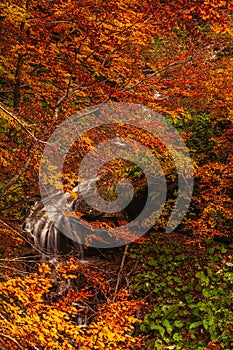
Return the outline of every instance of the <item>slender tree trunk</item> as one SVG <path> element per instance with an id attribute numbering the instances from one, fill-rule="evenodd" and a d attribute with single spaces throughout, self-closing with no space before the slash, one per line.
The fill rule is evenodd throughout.
<path id="1" fill-rule="evenodd" d="M 21 77 L 22 66 L 23 62 L 24 54 L 20 53 L 18 55 L 18 59 L 15 74 L 15 83 L 13 95 L 13 106 L 15 110 L 17 110 L 20 104 L 21 94 L 20 95 Z M 20 44 L 23 44 L 24 33 L 25 25 L 25 21 L 22 21 L 20 25 L 19 34 L 20 38 L 19 40 Z"/>
<path id="2" fill-rule="evenodd" d="M 13 95 L 13 106 L 16 111 L 18 108 L 19 107 L 21 94 L 20 94 L 21 76 L 21 72 L 23 60 L 23 54 L 18 54 L 18 60 L 15 75 L 15 83 Z"/>

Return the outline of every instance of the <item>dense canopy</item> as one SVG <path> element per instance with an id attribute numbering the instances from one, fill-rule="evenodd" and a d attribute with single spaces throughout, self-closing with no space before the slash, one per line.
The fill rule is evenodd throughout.
<path id="1" fill-rule="evenodd" d="M 228 288 L 233 282 L 230 248 L 218 248 L 212 239 L 230 244 L 232 240 L 232 191 L 233 43 L 233 2 L 229 0 L 176 0 L 172 1 L 154 0 L 88 0 L 84 1 L 60 0 L 1 0 L 0 5 L 1 10 L 0 51 L 1 74 L 0 87 L 0 152 L 1 168 L 0 191 L 0 258 L 0 344 L 3 349 L 127 349 L 135 348 L 168 349 L 230 349 L 232 345 L 232 304 Z M 166 246 L 166 241 L 155 250 L 153 243 L 165 229 L 177 195 L 177 174 L 174 162 L 164 146 L 143 129 L 115 124 L 111 129 L 96 128 L 83 135 L 70 151 L 64 166 L 63 181 L 65 190 L 69 192 L 80 182 L 76 169 L 84 156 L 100 142 L 117 135 L 121 139 L 132 139 L 147 147 L 159 160 L 168 185 L 168 197 L 162 214 L 150 233 L 132 246 L 111 252 L 118 270 L 110 273 L 79 262 L 74 253 L 48 265 L 27 262 L 38 254 L 29 235 L 22 231 L 22 224 L 30 207 L 39 197 L 39 184 L 38 177 L 41 157 L 46 143 L 56 128 L 75 113 L 100 103 L 126 102 L 146 106 L 159 113 L 171 123 L 187 146 L 192 160 L 194 175 L 194 188 L 191 203 L 185 217 L 173 233 L 168 236 L 168 243 L 174 238 L 178 246 Z M 127 214 L 135 217 L 139 211 L 138 204 L 145 196 L 146 183 L 140 169 L 121 160 L 107 164 L 103 180 L 106 187 L 105 199 L 117 199 L 113 184 L 120 179 L 128 176 L 134 184 L 135 200 Z M 176 294 L 169 294 L 165 302 L 181 305 L 173 313 L 181 315 L 176 319 L 163 313 L 167 306 L 158 310 L 160 290 L 151 284 L 165 282 L 187 294 L 178 303 Z M 108 227 L 125 223 L 127 216 L 116 221 L 95 220 L 95 226 Z M 224 300 L 221 305 L 215 303 L 219 295 L 212 294 L 215 288 Z M 192 254 L 198 271 L 187 265 Z M 193 296 L 187 275 L 197 288 Z M 188 246 L 182 256 L 180 249 L 185 240 Z M 212 260 L 221 254 L 225 256 L 222 262 Z M 77 210 L 77 215 L 85 214 L 88 222 L 87 212 Z M 201 270 L 215 262 L 213 269 Z M 198 255 L 197 246 L 205 252 Z M 223 317 L 226 321 L 226 328 L 220 321 Z M 167 281 L 165 275 L 171 273 L 171 279 Z M 173 279 L 172 271 L 179 271 Z M 161 254 L 165 259 L 154 259 Z M 173 256 L 174 266 L 168 259 Z M 199 331 L 201 335 L 200 343 L 197 335 Z M 83 247 L 88 256 L 88 247 Z M 201 263 L 201 255 L 206 256 Z M 186 290 L 180 287 L 185 284 Z"/>

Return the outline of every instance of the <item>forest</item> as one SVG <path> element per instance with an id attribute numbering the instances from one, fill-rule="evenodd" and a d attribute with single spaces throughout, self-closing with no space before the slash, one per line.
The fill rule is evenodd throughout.
<path id="1" fill-rule="evenodd" d="M 117 350 L 122 349 L 171 350 L 182 349 L 211 350 L 233 350 L 233 226 L 232 195 L 233 73 L 233 0 L 0 0 L 0 136 L 0 350 Z"/>

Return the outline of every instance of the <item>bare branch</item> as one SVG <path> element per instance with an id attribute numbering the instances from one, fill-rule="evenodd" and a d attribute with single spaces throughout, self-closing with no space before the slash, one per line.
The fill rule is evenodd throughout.
<path id="1" fill-rule="evenodd" d="M 0 197 L 4 193 L 12 186 L 17 182 L 19 178 L 25 170 L 26 170 L 30 163 L 33 156 L 33 152 L 30 157 L 28 159 L 24 166 L 22 167 L 18 173 L 19 174 L 14 175 L 0 190 Z M 38 146 L 34 147 L 32 148 L 36 150 Z"/>
<path id="2" fill-rule="evenodd" d="M 55 112 L 54 119 L 56 120 L 58 116 L 58 110 L 61 104 L 67 100 L 69 98 L 70 94 L 70 87 L 72 78 L 70 75 L 67 88 L 66 92 L 58 101 L 55 107 Z"/>
<path id="3" fill-rule="evenodd" d="M 23 122 L 19 120 L 19 118 L 14 115 L 14 114 L 9 111 L 4 107 L 1 105 L 0 104 L 0 109 L 10 116 L 12 118 L 27 132 L 36 142 L 46 143 L 48 142 L 39 139 L 32 133 L 31 133 Z"/>
<path id="4" fill-rule="evenodd" d="M 8 224 L 2 220 L 0 218 L 0 223 L 7 227 L 7 228 L 11 230 L 15 233 L 21 238 L 26 241 L 29 245 L 35 249 L 34 244 L 18 231 Z M 42 253 L 38 250 L 37 249 L 38 253 Z"/>
<path id="5" fill-rule="evenodd" d="M 2 336 L 4 338 L 10 339 L 12 341 L 17 345 L 19 349 L 24 350 L 22 346 L 21 348 L 21 346 L 18 342 L 17 340 L 12 337 L 1 332 L 0 331 L 0 336 Z"/>
<path id="6" fill-rule="evenodd" d="M 189 62 L 192 61 L 193 57 L 193 54 L 192 56 L 187 59 L 188 60 L 173 62 L 157 71 L 155 71 L 151 74 L 140 80 L 140 81 L 133 85 L 128 87 L 126 87 L 121 91 L 126 91 L 134 88 L 141 84 L 145 81 L 147 81 L 151 78 L 156 76 L 174 66 L 176 66 L 184 64 Z M 146 86 L 146 84 L 143 85 Z"/>
<path id="7" fill-rule="evenodd" d="M 121 263 L 117 279 L 117 281 L 114 294 L 113 298 L 113 302 L 115 301 L 117 293 L 121 279 L 122 274 L 123 270 L 126 257 L 127 252 L 129 247 L 128 243 L 125 247 Z"/>

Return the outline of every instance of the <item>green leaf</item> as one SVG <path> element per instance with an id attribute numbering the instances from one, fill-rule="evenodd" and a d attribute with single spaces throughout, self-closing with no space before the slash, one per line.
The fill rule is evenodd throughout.
<path id="1" fill-rule="evenodd" d="M 152 258 L 151 257 L 148 261 L 148 264 L 151 266 L 156 266 L 154 267 L 158 266 L 158 261 Z"/>
<path id="2" fill-rule="evenodd" d="M 221 247 L 221 251 L 220 249 L 221 253 L 225 254 L 227 251 L 227 249 L 223 247 Z"/>
<path id="3" fill-rule="evenodd" d="M 212 295 L 211 291 L 207 289 L 203 289 L 202 292 L 203 296 L 206 297 L 210 297 Z"/>
<path id="4" fill-rule="evenodd" d="M 171 324 L 170 324 L 169 320 L 166 319 L 162 321 L 163 326 L 165 327 L 169 335 L 170 334 L 171 334 L 173 329 Z"/>
<path id="5" fill-rule="evenodd" d="M 204 318 L 203 321 L 203 325 L 205 330 L 208 330 L 209 326 L 209 324 L 208 319 Z"/>
<path id="6" fill-rule="evenodd" d="M 197 321 L 193 323 L 190 324 L 189 329 L 190 330 L 198 327 L 202 325 L 203 325 L 203 321 L 201 320 L 202 321 Z"/>
<path id="7" fill-rule="evenodd" d="M 201 284 L 205 284 L 207 287 L 209 284 L 209 279 L 205 274 L 205 273 L 201 271 L 199 272 L 198 272 L 195 274 L 198 279 L 200 280 Z"/>
<path id="8" fill-rule="evenodd" d="M 174 333 L 173 338 L 174 341 L 178 341 L 178 342 L 182 340 L 182 335 L 178 333 Z"/>
<path id="9" fill-rule="evenodd" d="M 214 318 L 212 310 L 208 308 L 208 312 L 205 316 L 204 314 L 203 325 L 206 330 L 210 328 L 209 327 L 213 325 L 214 323 Z"/>
<path id="10" fill-rule="evenodd" d="M 174 325 L 178 328 L 182 328 L 184 325 L 181 321 L 177 320 L 175 320 Z"/>

